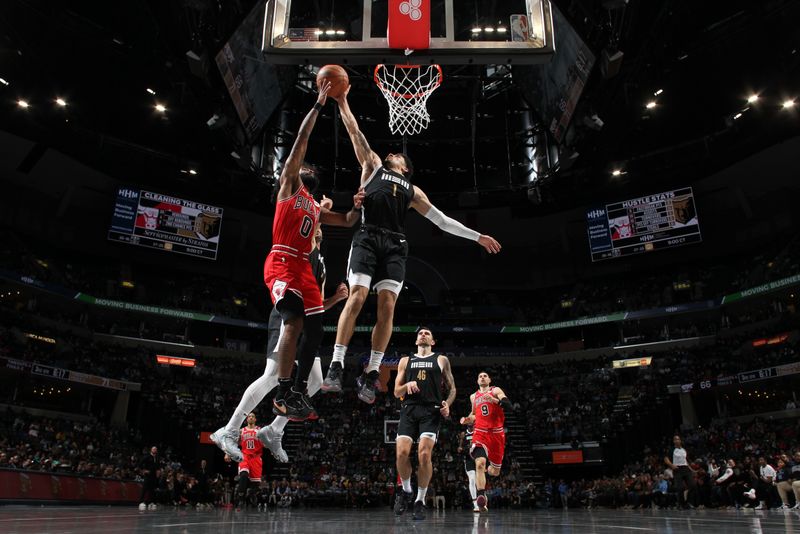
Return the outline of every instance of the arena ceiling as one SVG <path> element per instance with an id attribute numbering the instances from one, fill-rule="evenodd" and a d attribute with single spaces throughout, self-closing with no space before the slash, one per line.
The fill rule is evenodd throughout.
<path id="1" fill-rule="evenodd" d="M 529 199 L 527 179 L 518 172 L 521 133 L 508 118 L 529 107 L 524 88 L 516 80 L 480 97 L 488 72 L 481 66 L 447 67 L 445 84 L 429 102 L 435 119 L 430 133 L 407 142 L 418 172 L 417 181 L 442 208 L 506 206 L 533 216 L 602 199 L 613 199 L 688 183 L 798 133 L 800 113 L 781 104 L 800 97 L 798 84 L 800 4 L 791 0 L 710 2 L 623 0 L 558 0 L 554 1 L 599 59 L 605 51 L 625 53 L 617 75 L 605 78 L 597 61 L 572 121 L 573 127 L 560 149 L 560 164 L 542 178 L 534 206 Z M 125 2 L 14 0 L 0 3 L 0 79 L 0 120 L 3 128 L 74 156 L 123 182 L 153 185 L 170 192 L 190 194 L 198 190 L 222 204 L 268 211 L 270 169 L 251 165 L 252 145 L 265 152 L 289 138 L 313 98 L 298 88 L 291 90 L 282 107 L 293 119 L 282 125 L 277 111 L 257 139 L 245 139 L 213 58 L 254 6 L 254 0 L 184 0 L 180 1 L 132 0 Z M 357 184 L 357 166 L 343 128 L 336 129 L 330 107 L 320 121 L 307 158 L 321 168 L 326 188 L 350 189 Z M 402 146 L 386 129 L 386 106 L 371 81 L 371 68 L 352 67 L 351 103 L 379 154 Z M 469 103 L 478 96 L 476 132 L 472 133 Z M 207 124 L 215 114 L 219 118 L 213 129 Z M 758 101 L 747 103 L 750 94 L 759 94 Z M 167 109 L 162 114 L 153 107 L 159 103 Z"/>

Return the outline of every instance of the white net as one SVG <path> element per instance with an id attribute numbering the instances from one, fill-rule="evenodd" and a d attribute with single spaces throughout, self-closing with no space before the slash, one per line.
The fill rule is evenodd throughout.
<path id="1" fill-rule="evenodd" d="M 416 65 L 388 65 L 380 64 L 375 67 L 375 81 L 389 105 L 389 126 L 392 134 L 410 135 L 418 133 L 429 125 L 430 118 L 426 106 L 427 99 L 441 83 L 443 77 L 441 67 L 437 65 L 420 66 Z"/>

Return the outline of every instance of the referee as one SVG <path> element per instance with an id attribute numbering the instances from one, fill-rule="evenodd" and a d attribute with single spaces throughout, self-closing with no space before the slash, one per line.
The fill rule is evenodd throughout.
<path id="1" fill-rule="evenodd" d="M 694 502 L 695 487 L 694 472 L 689 465 L 687 459 L 687 451 L 683 448 L 682 439 L 678 434 L 673 437 L 673 447 L 670 454 L 669 451 L 664 459 L 667 466 L 672 469 L 673 473 L 674 487 L 677 494 L 679 508 L 680 507 L 684 509 L 690 508 L 686 501 Z"/>

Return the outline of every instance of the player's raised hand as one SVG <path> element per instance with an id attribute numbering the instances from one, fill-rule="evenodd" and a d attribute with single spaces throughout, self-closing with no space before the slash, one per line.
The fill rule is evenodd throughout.
<path id="1" fill-rule="evenodd" d="M 406 391 L 408 395 L 411 395 L 419 392 L 420 390 L 418 386 L 416 381 L 411 381 L 406 383 Z"/>
<path id="2" fill-rule="evenodd" d="M 325 105 L 327 99 L 328 93 L 332 85 L 332 84 L 328 79 L 319 87 L 319 93 L 317 102 L 321 105 Z"/>
<path id="3" fill-rule="evenodd" d="M 450 408 L 446 401 L 443 401 L 440 410 L 440 414 L 445 418 L 449 417 L 450 409 Z"/>
<path id="4" fill-rule="evenodd" d="M 320 207 L 326 209 L 326 210 L 330 210 L 332 209 L 333 203 L 332 199 L 328 198 L 328 197 L 324 195 L 322 196 L 322 200 L 320 203 Z"/>
<path id="5" fill-rule="evenodd" d="M 487 252 L 491 254 L 498 253 L 502 248 L 498 241 L 492 237 L 487 235 L 481 235 L 478 240 L 478 242 Z"/>
<path id="6" fill-rule="evenodd" d="M 348 84 L 347 88 L 338 96 L 330 98 L 334 99 L 340 106 L 344 100 L 346 100 L 348 94 L 352 86 Z"/>

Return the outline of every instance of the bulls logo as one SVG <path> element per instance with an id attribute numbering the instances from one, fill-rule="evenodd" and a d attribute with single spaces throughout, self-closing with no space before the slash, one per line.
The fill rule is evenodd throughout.
<path id="1" fill-rule="evenodd" d="M 283 298 L 287 287 L 287 282 L 278 280 L 276 280 L 273 285 L 272 292 L 273 297 L 276 302 Z"/>
<path id="2" fill-rule="evenodd" d="M 409 16 L 412 21 L 416 21 L 421 19 L 422 15 L 422 11 L 420 8 L 423 0 L 408 0 L 400 3 L 399 9 L 402 15 Z"/>

